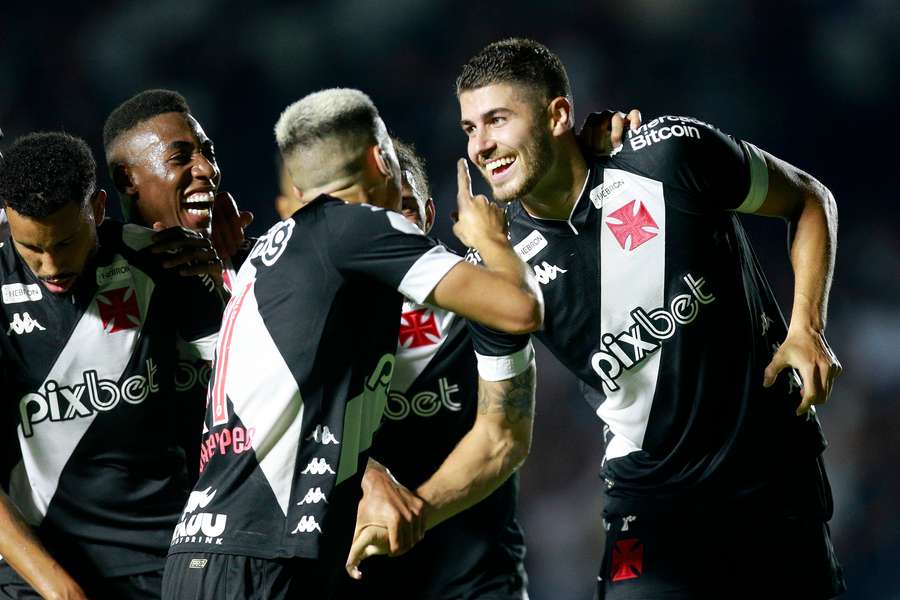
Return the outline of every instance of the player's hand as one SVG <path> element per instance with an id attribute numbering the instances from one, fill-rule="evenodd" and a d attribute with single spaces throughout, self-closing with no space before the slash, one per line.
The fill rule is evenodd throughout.
<path id="1" fill-rule="evenodd" d="M 212 243 L 218 254 L 224 261 L 234 256 L 244 241 L 244 229 L 253 222 L 253 214 L 247 211 L 239 211 L 235 201 L 231 194 L 227 192 L 221 192 L 215 195 L 212 216 L 211 237 Z"/>
<path id="2" fill-rule="evenodd" d="M 829 397 L 835 380 L 843 370 L 840 363 L 821 332 L 813 329 L 795 328 L 791 327 L 783 344 L 779 347 L 764 373 L 764 386 L 769 387 L 774 384 L 780 372 L 786 368 L 792 367 L 798 371 L 802 382 L 802 401 L 795 411 L 798 416 L 807 412 L 812 405 L 825 403 Z"/>
<path id="3" fill-rule="evenodd" d="M 460 159 L 457 164 L 458 176 L 458 210 L 453 216 L 455 223 L 453 227 L 453 232 L 465 246 L 478 249 L 481 244 L 490 239 L 497 240 L 504 244 L 507 240 L 505 212 L 498 206 L 490 202 L 485 195 L 473 195 L 471 179 L 467 159 Z"/>
<path id="4" fill-rule="evenodd" d="M 422 539 L 426 528 L 425 503 L 417 496 L 397 481 L 388 470 L 375 461 L 370 459 L 362 483 L 363 495 L 358 507 L 357 519 L 354 535 L 354 541 L 368 525 L 378 525 L 387 528 L 390 556 L 397 556 L 407 551 Z"/>
<path id="5" fill-rule="evenodd" d="M 626 126 L 633 131 L 639 128 L 642 123 L 641 112 L 637 109 L 633 109 L 627 114 L 606 110 L 599 113 L 590 113 L 587 117 L 578 136 L 579 141 L 584 149 L 593 154 L 607 155 L 623 143 Z"/>
<path id="6" fill-rule="evenodd" d="M 358 580 L 362 579 L 362 573 L 358 566 L 362 560 L 372 556 L 390 554 L 389 534 L 387 528 L 377 525 L 368 525 L 359 530 L 354 538 L 345 567 L 351 577 Z"/>
<path id="7" fill-rule="evenodd" d="M 153 243 L 149 250 L 154 254 L 169 254 L 162 261 L 162 266 L 167 269 L 176 269 L 181 276 L 207 275 L 211 276 L 218 286 L 223 284 L 223 264 L 212 245 L 211 241 L 199 233 L 183 227 L 172 227 L 165 230 L 160 222 L 156 222 L 152 228 L 157 231 L 153 238 Z"/>
<path id="8" fill-rule="evenodd" d="M 57 565 L 58 568 L 42 575 L 41 579 L 35 582 L 35 588 L 43 598 L 50 600 L 88 600 L 88 597 L 76 581 Z"/>

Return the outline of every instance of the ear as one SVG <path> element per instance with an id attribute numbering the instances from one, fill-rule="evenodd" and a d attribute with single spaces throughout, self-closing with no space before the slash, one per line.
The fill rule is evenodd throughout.
<path id="1" fill-rule="evenodd" d="M 91 207 L 95 225 L 98 226 L 104 221 L 105 217 L 107 201 L 107 195 L 104 189 L 98 189 L 91 200 Z"/>
<path id="2" fill-rule="evenodd" d="M 425 217 L 424 230 L 427 234 L 431 229 L 434 223 L 436 216 L 436 210 L 435 205 L 433 200 L 430 196 L 426 201 L 425 206 Z"/>
<path id="3" fill-rule="evenodd" d="M 132 170 L 128 167 L 120 163 L 117 163 L 112 166 L 112 177 L 115 188 L 121 195 L 132 197 L 137 195 L 137 187 L 134 182 Z"/>
<path id="4" fill-rule="evenodd" d="M 379 172 L 385 177 L 389 178 L 393 176 L 393 170 L 389 159 L 385 154 L 381 146 L 376 144 L 371 147 L 370 151 L 372 154 Z"/>
<path id="5" fill-rule="evenodd" d="M 550 118 L 551 132 L 554 136 L 559 136 L 571 130 L 574 125 L 574 115 L 571 102 L 565 97 L 560 96 L 553 99 L 549 104 L 548 109 Z"/>

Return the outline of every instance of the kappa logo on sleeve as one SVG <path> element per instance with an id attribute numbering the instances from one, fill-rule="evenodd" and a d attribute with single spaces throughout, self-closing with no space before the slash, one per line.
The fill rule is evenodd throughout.
<path id="1" fill-rule="evenodd" d="M 307 533 L 317 532 L 322 534 L 322 529 L 313 515 L 302 515 L 296 527 L 292 532 L 292 534 Z"/>

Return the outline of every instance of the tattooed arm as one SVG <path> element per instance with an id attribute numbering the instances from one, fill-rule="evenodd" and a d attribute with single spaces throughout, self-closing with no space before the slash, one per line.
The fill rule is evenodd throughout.
<path id="1" fill-rule="evenodd" d="M 434 475 L 416 490 L 418 496 L 426 502 L 427 525 L 429 529 L 450 517 L 478 503 L 500 486 L 524 461 L 530 450 L 534 409 L 535 383 L 535 368 L 533 364 L 517 376 L 501 381 L 489 381 L 479 378 L 478 413 L 473 427 L 461 440 Z"/>

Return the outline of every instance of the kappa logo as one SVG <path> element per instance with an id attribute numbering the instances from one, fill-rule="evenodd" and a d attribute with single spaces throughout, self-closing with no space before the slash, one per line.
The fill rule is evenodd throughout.
<path id="1" fill-rule="evenodd" d="M 259 257 L 264 264 L 269 267 L 273 266 L 281 256 L 286 248 L 291 237 L 295 226 L 295 221 L 291 218 L 274 225 L 264 236 L 259 239 L 249 255 L 248 260 Z"/>
<path id="2" fill-rule="evenodd" d="M 322 533 L 321 527 L 317 522 L 314 516 L 310 515 L 302 515 L 296 527 L 291 534 L 310 533 L 316 531 Z"/>
<path id="3" fill-rule="evenodd" d="M 400 318 L 399 341 L 400 346 L 406 349 L 434 345 L 441 341 L 440 331 L 433 310 L 427 307 L 402 313 Z"/>
<path id="4" fill-rule="evenodd" d="M 621 530 L 622 532 L 629 531 L 629 527 L 630 523 L 634 522 L 638 518 L 634 515 L 628 515 L 623 518 L 623 522 Z"/>
<path id="5" fill-rule="evenodd" d="M 606 223 L 620 245 L 624 250 L 633 251 L 659 234 L 659 228 L 644 204 L 633 200 L 624 206 L 607 216 Z"/>
<path id="6" fill-rule="evenodd" d="M 201 491 L 192 491 L 190 494 L 185 507 L 182 513 L 182 518 L 189 513 L 192 513 L 201 508 L 205 508 L 214 498 L 217 492 L 210 487 Z"/>
<path id="7" fill-rule="evenodd" d="M 13 315 L 13 319 L 6 333 L 9 335 L 13 332 L 18 335 L 26 334 L 30 334 L 36 329 L 40 331 L 45 331 L 46 329 L 30 316 L 28 312 L 21 313 L 23 314 L 16 313 Z"/>
<path id="8" fill-rule="evenodd" d="M 313 432 L 304 439 L 308 440 L 312 440 L 323 445 L 333 444 L 338 446 L 339 441 L 336 437 L 330 430 L 328 426 L 317 425 Z"/>
<path id="9" fill-rule="evenodd" d="M 542 261 L 541 265 L 534 265 L 533 268 L 537 280 L 541 285 L 545 285 L 556 279 L 558 274 L 564 274 L 568 271 L 555 265 L 552 265 L 545 261 Z"/>
<path id="10" fill-rule="evenodd" d="M 302 474 L 320 475 L 329 474 L 335 475 L 335 472 L 332 467 L 328 464 L 324 458 L 313 458 L 301 473 Z"/>
<path id="11" fill-rule="evenodd" d="M 304 497 L 297 505 L 310 504 L 317 504 L 323 500 L 327 505 L 327 497 L 322 491 L 320 487 L 315 487 L 310 489 L 309 489 Z"/>
<path id="12" fill-rule="evenodd" d="M 96 298 L 103 329 L 109 334 L 141 327 L 141 317 L 136 294 L 134 289 L 130 287 L 122 287 L 99 293 Z"/>
<path id="13" fill-rule="evenodd" d="M 13 304 L 31 301 L 40 301 L 42 298 L 41 284 L 26 284 L 16 283 L 10 284 L 2 285 L 2 300 L 4 304 Z"/>

